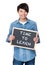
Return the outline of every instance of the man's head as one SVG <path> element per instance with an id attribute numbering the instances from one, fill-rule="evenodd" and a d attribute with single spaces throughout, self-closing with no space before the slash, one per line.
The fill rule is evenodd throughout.
<path id="1" fill-rule="evenodd" d="M 28 4 L 24 3 L 21 3 L 21 4 L 17 6 L 17 11 L 20 17 L 21 18 L 25 18 L 27 15 L 29 11 L 29 9 Z"/>

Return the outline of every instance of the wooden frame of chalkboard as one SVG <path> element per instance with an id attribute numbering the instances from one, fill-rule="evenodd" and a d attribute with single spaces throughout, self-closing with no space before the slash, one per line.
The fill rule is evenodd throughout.
<path id="1" fill-rule="evenodd" d="M 37 35 L 35 34 L 39 32 L 31 30 L 26 29 L 13 27 L 12 34 L 13 35 L 15 36 L 15 39 L 11 41 L 11 45 L 14 45 L 16 47 L 28 49 L 35 50 L 35 44 L 33 40 L 33 38 Z"/>

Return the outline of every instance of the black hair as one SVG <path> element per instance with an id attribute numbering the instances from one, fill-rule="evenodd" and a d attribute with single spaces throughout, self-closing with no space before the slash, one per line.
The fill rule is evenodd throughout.
<path id="1" fill-rule="evenodd" d="M 18 12 L 20 8 L 23 9 L 28 13 L 29 11 L 29 7 L 27 3 L 22 3 L 17 6 L 17 10 Z"/>

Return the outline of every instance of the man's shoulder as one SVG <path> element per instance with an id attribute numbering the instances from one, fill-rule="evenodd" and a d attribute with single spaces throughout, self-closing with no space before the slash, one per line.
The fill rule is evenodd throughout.
<path id="1" fill-rule="evenodd" d="M 16 20 L 12 22 L 11 25 L 13 25 L 17 24 L 17 21 L 19 20 Z"/>
<path id="2" fill-rule="evenodd" d="M 32 20 L 28 19 L 29 23 L 32 24 L 36 24 L 36 22 Z"/>

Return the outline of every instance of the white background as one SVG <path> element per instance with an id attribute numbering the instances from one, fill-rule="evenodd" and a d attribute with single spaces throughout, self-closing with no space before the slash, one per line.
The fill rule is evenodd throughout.
<path id="1" fill-rule="evenodd" d="M 36 21 L 37 23 L 38 28 L 40 36 L 41 42 L 41 43 L 36 45 L 36 55 L 37 53 L 35 65 L 47 65 L 47 39 L 46 41 L 47 37 L 47 1 L 45 0 L 0 0 L 0 65 L 12 65 L 13 57 L 13 46 L 12 46 L 8 43 L 6 42 L 6 38 L 8 34 L 9 30 L 10 24 L 17 19 L 18 19 L 18 16 L 16 8 L 17 8 L 17 5 L 23 2 L 28 3 L 30 10 L 30 11 L 27 17 L 32 20 Z"/>

